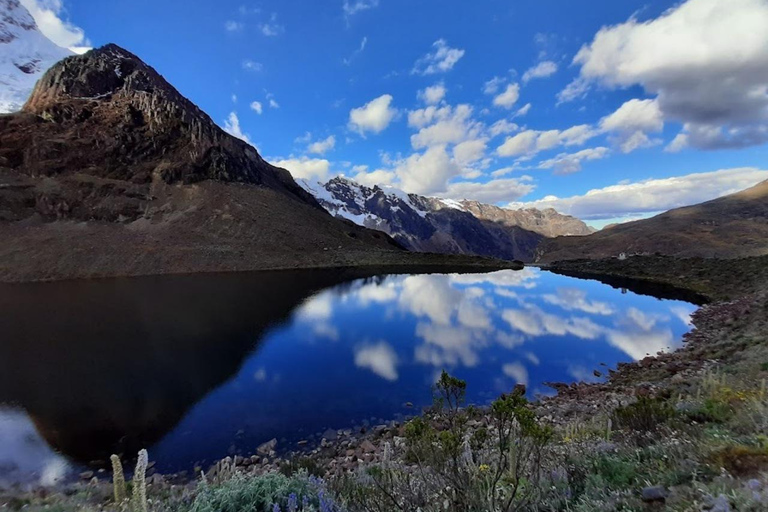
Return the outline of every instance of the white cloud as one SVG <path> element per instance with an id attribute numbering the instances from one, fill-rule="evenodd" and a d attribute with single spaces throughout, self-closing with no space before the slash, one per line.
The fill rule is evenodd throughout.
<path id="1" fill-rule="evenodd" d="M 598 134 L 593 128 L 588 125 L 577 125 L 565 130 L 550 130 L 546 131 L 526 130 L 506 139 L 504 143 L 497 148 L 497 154 L 500 156 L 509 156 L 532 155 L 538 152 L 556 147 L 561 145 L 566 146 L 581 145 Z"/>
<path id="2" fill-rule="evenodd" d="M 280 107 L 280 106 L 277 102 L 277 101 L 272 98 L 269 98 L 268 103 L 269 103 L 269 107 L 275 109 L 279 109 Z"/>
<path id="3" fill-rule="evenodd" d="M 400 183 L 401 188 L 407 192 L 419 194 L 434 194 L 445 191 L 448 180 L 461 174 L 462 168 L 449 156 L 445 146 L 429 146 L 424 153 L 415 153 L 404 159 L 398 161 L 394 171 Z"/>
<path id="4" fill-rule="evenodd" d="M 458 165 L 463 167 L 471 165 L 484 157 L 487 147 L 485 139 L 473 139 L 461 142 L 453 147 L 453 156 Z"/>
<path id="5" fill-rule="evenodd" d="M 506 89 L 501 93 L 493 98 L 493 104 L 496 106 L 508 109 L 512 108 L 519 98 L 519 92 L 520 88 L 518 83 L 507 84 Z"/>
<path id="6" fill-rule="evenodd" d="M 503 119 L 495 122 L 489 129 L 489 133 L 491 137 L 494 137 L 503 134 L 508 134 L 519 130 L 519 126 L 516 124 Z"/>
<path id="7" fill-rule="evenodd" d="M 631 183 L 625 183 L 592 190 L 583 195 L 564 198 L 550 196 L 534 201 L 510 204 L 509 208 L 553 208 L 562 213 L 569 214 L 584 219 L 610 219 L 622 216 L 657 212 L 688 205 L 699 203 L 748 188 L 768 178 L 768 170 L 760 170 L 756 168 L 738 168 L 659 179 L 652 179 Z"/>
<path id="8" fill-rule="evenodd" d="M 31 14 L 40 31 L 48 38 L 56 44 L 62 47 L 67 48 L 76 53 L 83 53 L 90 49 L 91 43 L 85 36 L 83 29 L 71 23 L 67 18 L 67 13 L 62 0 L 20 0 L 20 2 Z"/>
<path id="9" fill-rule="evenodd" d="M 648 136 L 648 132 L 659 132 L 663 129 L 664 123 L 663 115 L 656 100 L 647 99 L 645 100 L 633 99 L 626 102 L 613 113 L 601 119 L 599 126 L 602 131 L 616 133 L 612 138 L 613 142 L 617 144 L 624 153 L 628 153 L 636 149 L 661 144 L 660 140 L 652 139 Z"/>
<path id="10" fill-rule="evenodd" d="M 378 343 L 365 345 L 355 349 L 354 360 L 356 366 L 360 368 L 365 368 L 370 370 L 377 375 L 389 381 L 396 381 L 398 377 L 397 364 L 398 366 L 398 358 L 392 347 L 384 341 L 379 341 Z"/>
<path id="11" fill-rule="evenodd" d="M 342 60 L 343 63 L 348 66 L 352 63 L 352 61 L 364 51 L 367 45 L 368 39 L 367 37 L 363 37 L 359 46 L 351 55 L 351 56 Z"/>
<path id="12" fill-rule="evenodd" d="M 256 72 L 261 71 L 263 68 L 262 64 L 249 59 L 247 59 L 242 62 L 242 67 L 244 70 Z"/>
<path id="13" fill-rule="evenodd" d="M 563 175 L 577 172 L 582 169 L 582 162 L 601 159 L 605 158 L 609 153 L 609 149 L 605 147 L 598 147 L 585 149 L 574 153 L 562 153 L 551 159 L 540 162 L 538 167 L 541 169 L 553 169 L 555 174 Z"/>
<path id="14" fill-rule="evenodd" d="M 285 27 L 277 22 L 277 13 L 272 13 L 271 17 L 269 22 L 259 24 L 259 29 L 263 35 L 269 37 L 273 37 L 279 35 L 285 31 Z"/>
<path id="15" fill-rule="evenodd" d="M 486 183 L 465 181 L 452 183 L 448 184 L 446 192 L 439 194 L 439 196 L 458 200 L 467 199 L 475 200 L 491 204 L 502 202 L 514 201 L 517 198 L 523 197 L 534 190 L 535 186 L 532 182 L 532 178 L 528 176 L 523 176 L 519 178 L 499 179 L 490 180 Z"/>
<path id="16" fill-rule="evenodd" d="M 252 145 L 254 145 L 250 138 L 248 134 L 242 131 L 237 113 L 233 111 L 229 114 L 228 118 L 224 122 L 223 128 L 225 132 Z"/>
<path id="17" fill-rule="evenodd" d="M 495 77 L 485 82 L 483 89 L 484 94 L 488 95 L 492 95 L 497 93 L 500 88 L 506 81 L 506 79 L 502 77 Z"/>
<path id="18" fill-rule="evenodd" d="M 409 126 L 419 128 L 418 132 L 411 136 L 411 144 L 414 149 L 418 149 L 436 145 L 457 144 L 467 140 L 479 138 L 483 127 L 472 119 L 472 106 L 461 104 L 454 107 L 449 105 L 439 108 L 432 106 L 422 109 L 409 112 L 408 118 Z"/>
<path id="19" fill-rule="evenodd" d="M 517 384 L 521 384 L 527 386 L 529 382 L 529 376 L 527 370 L 523 364 L 519 362 L 515 362 L 502 365 L 502 370 L 505 375 L 514 379 Z"/>
<path id="20" fill-rule="evenodd" d="M 447 41 L 443 39 L 439 39 L 432 44 L 434 50 L 417 60 L 412 70 L 412 74 L 430 75 L 450 71 L 454 66 L 463 56 L 465 51 L 461 49 L 453 48 L 449 47 Z"/>
<path id="21" fill-rule="evenodd" d="M 557 72 L 558 68 L 557 64 L 552 61 L 543 61 L 532 67 L 525 72 L 522 78 L 523 82 L 526 83 L 532 79 L 543 78 L 551 76 Z"/>
<path id="22" fill-rule="evenodd" d="M 507 309 L 502 312 L 502 318 L 515 330 L 525 335 L 535 337 L 549 335 L 564 336 L 568 334 L 584 339 L 594 340 L 602 334 L 602 328 L 587 318 L 577 317 L 565 318 L 545 312 L 536 306 L 529 306 L 524 309 Z"/>
<path id="23" fill-rule="evenodd" d="M 379 133 L 387 127 L 397 114 L 397 110 L 391 107 L 393 96 L 386 94 L 372 100 L 363 106 L 351 110 L 349 116 L 349 129 L 358 132 L 361 136 L 368 132 Z"/>
<path id="24" fill-rule="evenodd" d="M 320 154 L 324 154 L 328 151 L 334 148 L 336 141 L 335 136 L 332 135 L 323 140 L 314 142 L 310 144 L 307 149 L 308 153 Z"/>
<path id="25" fill-rule="evenodd" d="M 446 87 L 441 83 L 426 88 L 418 92 L 418 98 L 428 105 L 434 105 L 440 103 L 446 95 Z"/>
<path id="26" fill-rule="evenodd" d="M 284 159 L 277 159 L 271 162 L 273 165 L 287 169 L 295 179 L 304 179 L 318 181 L 325 181 L 329 178 L 330 172 L 330 163 L 327 159 L 311 158 L 304 156 L 300 157 L 291 157 Z"/>
<path id="27" fill-rule="evenodd" d="M 347 18 L 356 14 L 363 11 L 377 7 L 379 3 L 379 0 L 345 0 L 343 4 L 343 10 L 344 14 Z"/>
<path id="28" fill-rule="evenodd" d="M 654 95 L 665 120 L 684 122 L 688 146 L 704 149 L 743 147 L 768 142 L 768 4 L 765 0 L 687 0 L 665 12 L 657 18 L 642 22 L 634 17 L 622 24 L 601 28 L 590 44 L 583 46 L 574 59 L 574 63 L 581 66 L 578 81 L 583 92 L 593 82 L 612 88 L 641 85 L 648 94 Z M 573 99 L 579 95 L 562 92 L 562 100 Z M 675 147 L 682 147 L 679 140 Z"/>
<path id="29" fill-rule="evenodd" d="M 254 101 L 250 103 L 250 108 L 258 114 L 261 115 L 263 111 L 263 107 L 261 103 L 258 101 Z"/>
<path id="30" fill-rule="evenodd" d="M 225 22 L 224 26 L 226 31 L 231 32 L 237 32 L 241 31 L 244 27 L 244 23 L 232 20 L 229 20 Z"/>
<path id="31" fill-rule="evenodd" d="M 527 104 L 517 110 L 514 116 L 514 117 L 525 116 L 529 112 L 532 107 L 532 103 L 527 103 Z"/>

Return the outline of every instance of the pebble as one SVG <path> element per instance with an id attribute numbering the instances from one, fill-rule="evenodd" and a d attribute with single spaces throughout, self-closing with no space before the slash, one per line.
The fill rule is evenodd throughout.
<path id="1" fill-rule="evenodd" d="M 94 477 L 94 472 L 89 470 L 83 472 L 79 475 L 82 480 L 89 480 Z"/>

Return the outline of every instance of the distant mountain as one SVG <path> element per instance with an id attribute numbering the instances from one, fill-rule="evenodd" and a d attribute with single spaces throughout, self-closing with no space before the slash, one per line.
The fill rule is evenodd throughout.
<path id="1" fill-rule="evenodd" d="M 649 219 L 614 225 L 586 237 L 560 237 L 546 241 L 539 247 L 537 260 L 548 262 L 571 259 L 612 257 L 621 254 L 660 254 L 684 257 L 706 257 L 729 258 L 766 255 L 768 251 L 768 180 L 746 190 L 696 205 L 674 209 Z"/>
<path id="2" fill-rule="evenodd" d="M 26 8 L 16 0 L 0 0 L 0 114 L 19 111 L 30 94 L 36 82 L 48 68 L 62 59 L 73 54 L 70 50 L 57 46 L 40 32 L 34 20 Z"/>
<path id="3" fill-rule="evenodd" d="M 408 255 L 386 235 L 332 218 L 285 170 L 266 163 L 252 146 L 224 132 L 204 113 L 139 58 L 114 44 L 81 55 L 68 57 L 44 73 L 22 111 L 0 117 L 0 281 L 96 276 L 366 264 L 383 264 Z"/>
<path id="4" fill-rule="evenodd" d="M 390 187 L 367 187 L 345 178 L 337 177 L 324 184 L 299 180 L 299 184 L 309 192 L 333 215 L 388 234 L 412 251 L 470 254 L 526 261 L 533 260 L 535 250 L 543 238 L 562 234 L 581 235 L 593 232 L 583 222 L 572 217 L 562 215 L 551 209 L 541 211 L 533 209 L 510 210 L 473 201 L 454 201 L 408 194 Z"/>

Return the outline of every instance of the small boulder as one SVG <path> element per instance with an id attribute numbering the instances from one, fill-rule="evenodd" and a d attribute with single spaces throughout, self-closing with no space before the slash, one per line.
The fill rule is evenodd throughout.
<path id="1" fill-rule="evenodd" d="M 642 489 L 642 500 L 646 502 L 653 502 L 664 501 L 667 496 L 667 492 L 664 486 L 658 485 L 656 486 L 652 486 L 646 487 Z"/>
<path id="2" fill-rule="evenodd" d="M 257 453 L 261 455 L 269 455 L 274 452 L 278 442 L 276 438 L 274 438 L 262 444 L 257 447 Z"/>

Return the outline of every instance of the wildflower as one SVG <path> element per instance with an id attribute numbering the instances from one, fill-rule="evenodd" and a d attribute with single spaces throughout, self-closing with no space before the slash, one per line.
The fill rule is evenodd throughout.
<path id="1" fill-rule="evenodd" d="M 479 467 L 479 471 L 482 472 L 488 472 L 490 469 L 489 465 L 485 464 L 481 464 Z"/>
<path id="2" fill-rule="evenodd" d="M 288 498 L 287 505 L 288 512 L 297 512 L 298 508 L 297 507 L 297 496 L 295 493 L 291 493 Z"/>
<path id="3" fill-rule="evenodd" d="M 273 504 L 272 512 L 281 512 L 281 508 L 279 504 L 275 503 L 276 504 Z"/>

